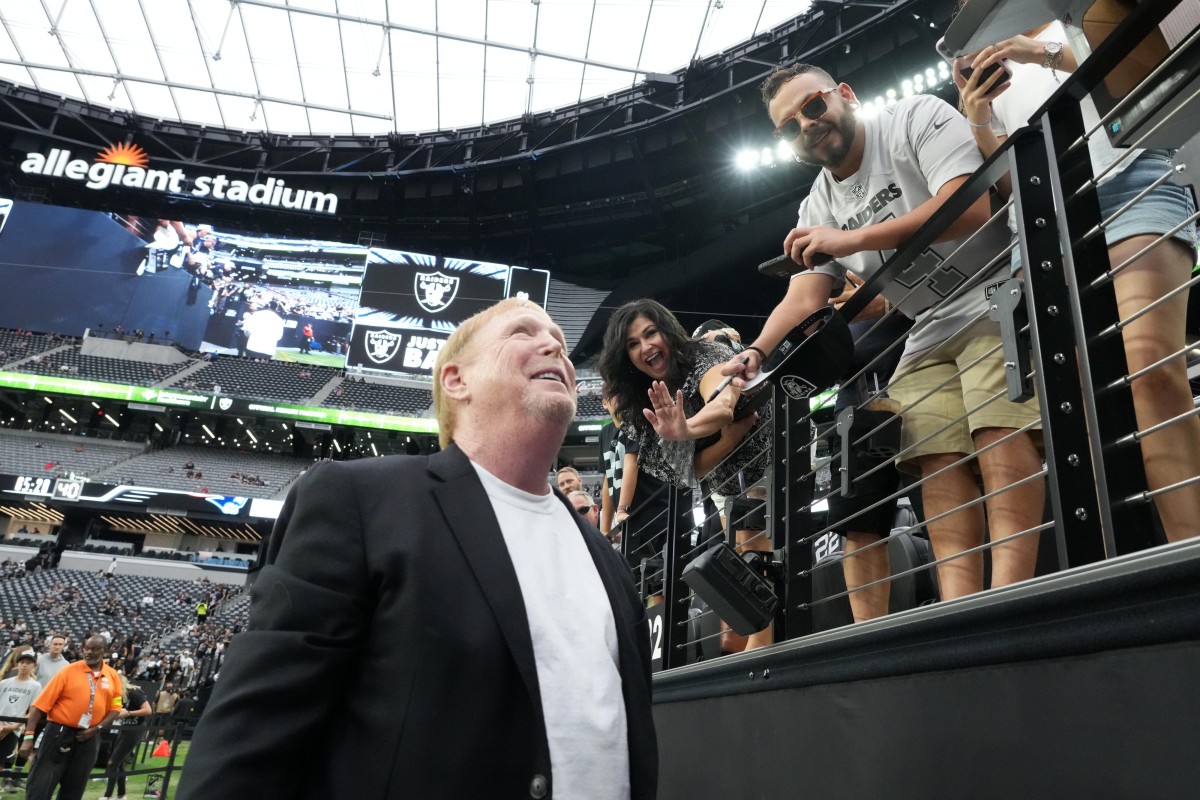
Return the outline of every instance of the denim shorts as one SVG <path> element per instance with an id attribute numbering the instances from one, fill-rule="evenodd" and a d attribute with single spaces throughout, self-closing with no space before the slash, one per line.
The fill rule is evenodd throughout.
<path id="1" fill-rule="evenodd" d="M 1106 242 L 1110 247 L 1116 243 L 1134 236 L 1148 234 L 1158 236 L 1166 234 L 1196 212 L 1196 206 L 1191 190 L 1168 181 L 1157 187 L 1112 222 L 1105 231 Z M 1144 151 L 1116 176 L 1100 185 L 1097 190 L 1103 220 L 1109 217 L 1165 173 L 1173 169 L 1173 153 L 1168 150 L 1157 149 Z M 1172 235 L 1190 248 L 1194 257 L 1197 252 L 1197 226 L 1193 221 Z M 1021 266 L 1020 250 L 1013 251 L 1013 271 Z M 1014 232 L 1013 241 L 1018 241 Z"/>
<path id="2" fill-rule="evenodd" d="M 1164 235 L 1196 212 L 1192 191 L 1169 181 L 1159 186 L 1137 202 L 1106 229 L 1106 241 L 1109 246 L 1133 236 L 1145 234 Z M 1097 187 L 1102 219 L 1106 219 L 1164 174 L 1173 170 L 1173 154 L 1167 150 L 1146 150 L 1116 176 Z M 1195 256 L 1197 247 L 1196 226 L 1193 221 L 1172 236 L 1190 248 Z"/>

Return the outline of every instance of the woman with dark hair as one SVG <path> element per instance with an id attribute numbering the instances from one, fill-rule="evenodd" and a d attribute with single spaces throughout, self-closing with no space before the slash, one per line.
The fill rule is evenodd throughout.
<path id="1" fill-rule="evenodd" d="M 704 479 L 707 491 L 719 495 L 740 495 L 762 477 L 768 462 L 771 430 L 769 408 L 735 421 L 735 408 L 740 392 L 740 380 L 726 387 L 710 402 L 705 401 L 722 381 L 721 368 L 735 353 L 724 343 L 690 339 L 672 312 L 651 299 L 640 299 L 621 306 L 608 322 L 599 368 L 611 396 L 612 414 L 625 422 L 622 430 L 637 447 L 637 469 L 662 480 L 689 487 Z M 724 652 L 737 652 L 771 644 L 774 626 L 769 627 L 746 638 L 727 630 L 720 643 Z M 760 531 L 736 530 L 735 543 L 740 550 L 770 550 L 771 542 Z M 766 497 L 758 488 L 750 490 L 755 496 Z"/>
<path id="2" fill-rule="evenodd" d="M 736 479 L 740 472 L 746 487 L 762 477 L 768 458 L 762 455 L 769 445 L 769 411 L 734 421 L 734 408 L 739 395 L 738 385 L 729 385 L 709 404 L 706 399 L 722 380 L 719 368 L 735 353 L 722 343 L 690 340 L 675 316 L 658 302 L 644 298 L 625 304 L 614 313 L 606 330 L 599 368 L 607 386 L 611 389 L 614 411 L 630 428 L 630 437 L 640 444 L 638 467 L 662 480 L 693 487 L 699 479 L 707 479 L 717 494 L 737 494 L 741 488 Z M 747 438 L 747 442 L 727 463 L 726 458 Z"/>

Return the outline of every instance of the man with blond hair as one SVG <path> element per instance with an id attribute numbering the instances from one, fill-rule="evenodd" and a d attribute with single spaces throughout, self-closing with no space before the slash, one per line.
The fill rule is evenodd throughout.
<path id="1" fill-rule="evenodd" d="M 649 704 L 649 652 L 645 616 L 620 557 L 545 481 L 576 408 L 575 376 L 561 331 L 539 306 L 510 298 L 469 319 L 446 341 L 434 371 L 434 401 L 442 450 L 435 455 L 324 463 L 309 471 L 291 490 L 270 540 L 264 566 L 253 588 L 250 627 L 231 644 L 216 688 L 194 738 L 178 795 L 180 799 L 287 797 L 439 798 L 522 797 L 654 798 L 657 779 L 656 745 Z"/>

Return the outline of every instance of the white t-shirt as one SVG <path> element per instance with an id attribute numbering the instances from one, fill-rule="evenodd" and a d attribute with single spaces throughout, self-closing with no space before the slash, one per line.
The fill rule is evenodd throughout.
<path id="1" fill-rule="evenodd" d="M 258 353 L 274 354 L 278 344 L 284 333 L 284 320 L 269 309 L 261 309 L 246 315 L 243 320 L 242 328 L 248 335 L 246 349 Z"/>
<path id="2" fill-rule="evenodd" d="M 831 226 L 850 231 L 906 214 L 932 198 L 949 180 L 975 172 L 983 161 L 964 117 L 943 101 L 931 96 L 906 98 L 863 121 L 865 140 L 862 164 L 856 173 L 839 182 L 826 168 L 821 171 L 799 210 L 798 226 Z M 914 267 L 887 283 L 881 294 L 917 322 L 909 335 L 898 368 L 950 337 L 987 309 L 985 286 L 1007 277 L 1010 259 L 1002 258 L 986 275 L 977 274 L 1009 244 L 1009 235 L 1002 224 L 992 224 L 980 231 L 955 255 L 965 238 L 933 244 L 914 263 Z M 866 251 L 832 261 L 813 271 L 833 276 L 838 292 L 844 283 L 847 268 L 865 279 L 871 277 L 894 251 Z M 998 325 L 985 316 L 969 328 L 973 334 L 988 331 L 998 333 Z M 973 285 L 939 308 L 934 306 L 969 279 Z M 932 272 L 936 280 L 919 280 Z"/>
<path id="3" fill-rule="evenodd" d="M 626 711 L 623 697 L 616 628 L 609 598 L 581 533 L 570 510 L 552 493 L 537 496 L 512 487 L 473 463 L 494 510 L 520 585 L 530 628 L 551 761 L 554 797 L 560 800 L 629 800 L 630 788 Z"/>
<path id="4" fill-rule="evenodd" d="M 1043 68 L 1040 64 L 1005 63 L 1013 71 L 1012 86 L 992 102 L 992 130 L 999 136 L 1007 136 L 1027 125 L 1030 119 L 1062 84 L 1055 81 L 1050 69 Z M 1113 148 L 1104 130 L 1099 130 L 1087 140 L 1094 174 L 1099 175 L 1126 152 Z M 1061 22 L 1055 21 L 1035 37 L 1036 41 L 1068 43 L 1068 35 Z M 1080 103 L 1085 132 L 1099 125 L 1100 117 L 1091 98 L 1086 96 Z M 1136 152 L 1101 178 L 1099 183 L 1104 183 L 1117 175 L 1137 157 Z M 1058 71 L 1060 82 L 1069 74 Z M 1009 225 L 1015 230 L 1015 216 Z M 1072 41 L 1073 52 L 1079 53 Z"/>

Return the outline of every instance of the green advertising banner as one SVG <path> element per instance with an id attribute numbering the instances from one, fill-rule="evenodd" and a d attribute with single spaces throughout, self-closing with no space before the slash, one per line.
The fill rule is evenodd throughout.
<path id="1" fill-rule="evenodd" d="M 379 413 L 255 401 L 245 399 L 158 388 L 116 384 L 81 379 L 44 376 L 0 371 L 0 388 L 7 388 L 133 402 L 234 414 L 240 413 L 261 415 L 282 419 L 413 433 L 437 433 L 436 419 L 393 416 Z"/>

